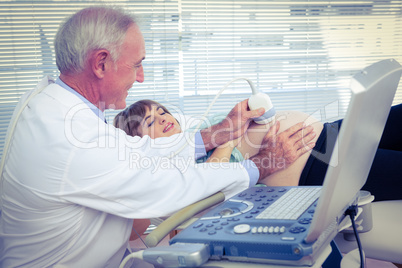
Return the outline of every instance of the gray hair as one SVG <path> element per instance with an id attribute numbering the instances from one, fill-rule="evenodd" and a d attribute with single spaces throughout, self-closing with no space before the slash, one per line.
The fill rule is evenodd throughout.
<path id="1" fill-rule="evenodd" d="M 120 55 L 120 49 L 125 37 L 127 31 L 130 26 L 136 23 L 136 19 L 133 15 L 126 13 L 121 9 L 114 7 L 91 7 L 83 9 L 79 11 L 67 19 L 60 27 L 56 35 L 54 45 L 55 45 L 56 61 L 57 66 L 61 73 L 69 72 L 78 73 L 84 70 L 85 63 L 86 59 L 90 52 L 99 49 L 107 49 L 110 53 L 113 62 L 117 61 Z"/>

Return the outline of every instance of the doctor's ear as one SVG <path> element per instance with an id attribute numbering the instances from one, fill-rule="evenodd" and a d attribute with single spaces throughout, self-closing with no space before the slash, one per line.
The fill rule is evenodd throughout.
<path id="1" fill-rule="evenodd" d="M 109 51 L 102 49 L 103 50 L 98 50 L 93 53 L 91 61 L 90 60 L 92 70 L 96 76 L 100 79 L 104 77 L 104 74 L 107 69 L 110 68 L 112 63 Z"/>

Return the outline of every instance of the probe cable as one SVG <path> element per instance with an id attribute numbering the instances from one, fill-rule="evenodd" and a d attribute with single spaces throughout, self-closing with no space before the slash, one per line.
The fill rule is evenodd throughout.
<path id="1" fill-rule="evenodd" d="M 209 113 L 212 108 L 215 104 L 217 100 L 226 88 L 234 82 L 239 80 L 243 80 L 247 81 L 254 95 L 257 92 L 252 81 L 248 79 L 243 77 L 238 77 L 240 78 L 235 78 L 228 82 L 226 84 L 217 94 L 210 104 L 205 112 L 201 118 L 205 118 Z M 188 141 L 180 147 L 177 151 L 172 154 L 169 158 L 170 159 L 179 154 L 189 143 L 189 141 Z M 195 138 L 195 134 L 199 129 L 203 121 L 201 120 L 196 126 L 194 130 L 193 129 L 194 135 L 190 136 L 190 140 Z"/>

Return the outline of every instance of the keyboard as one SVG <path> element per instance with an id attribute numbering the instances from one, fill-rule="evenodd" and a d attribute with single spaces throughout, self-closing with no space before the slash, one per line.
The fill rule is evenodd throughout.
<path id="1" fill-rule="evenodd" d="M 319 197 L 321 188 L 293 188 L 288 191 L 271 205 L 259 214 L 255 219 L 267 219 L 290 220 L 295 220 L 299 218 L 302 213 L 315 201 Z"/>

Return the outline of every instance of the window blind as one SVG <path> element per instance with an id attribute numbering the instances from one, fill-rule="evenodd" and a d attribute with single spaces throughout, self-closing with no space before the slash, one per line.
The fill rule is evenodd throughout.
<path id="1" fill-rule="evenodd" d="M 344 115 L 350 96 L 349 84 L 351 76 L 364 67 L 381 59 L 390 58 L 401 60 L 401 1 L 254 1 L 190 1 L 182 0 L 181 5 L 181 13 L 184 99 L 193 101 L 196 94 L 205 104 L 193 107 L 199 112 L 203 111 L 216 92 L 228 81 L 235 77 L 247 77 L 253 81 L 260 90 L 269 94 L 275 106 L 280 110 L 293 109 L 320 115 L 319 119 L 325 121 Z M 242 98 L 248 98 L 250 91 L 246 83 L 236 82 L 232 91 L 228 91 L 227 98 L 218 103 L 214 110 L 228 109 L 229 99 L 233 99 L 232 104 Z M 401 102 L 401 91 L 394 101 Z M 190 105 L 184 109 L 192 109 Z"/>
<path id="2" fill-rule="evenodd" d="M 367 0 L 355 1 L 298 1 L 182 0 L 160 1 L 155 0 L 133 1 L 21 1 L 0 1 L 0 154 L 3 147 L 5 132 L 13 110 L 21 95 L 34 87 L 45 74 L 56 78 L 58 73 L 55 63 L 53 39 L 59 25 L 65 17 L 88 5 L 109 4 L 123 7 L 138 15 L 146 44 L 146 58 L 144 65 L 145 83 L 135 83 L 130 92 L 127 103 L 146 98 L 162 102 L 169 108 L 190 115 L 201 115 L 217 93 L 227 82 L 237 77 L 245 77 L 253 81 L 258 89 L 269 94 L 277 110 L 299 110 L 316 116 L 319 120 L 328 121 L 342 117 L 346 110 L 350 96 L 349 83 L 352 76 L 361 69 L 379 60 L 393 58 L 402 63 L 402 2 L 398 0 L 392 1 Z M 210 113 L 226 112 L 238 102 L 249 97 L 251 90 L 245 81 L 237 81 L 227 89 L 214 106 Z M 401 84 L 393 103 L 402 103 Z M 106 117 L 110 123 L 117 111 L 106 111 Z"/>

